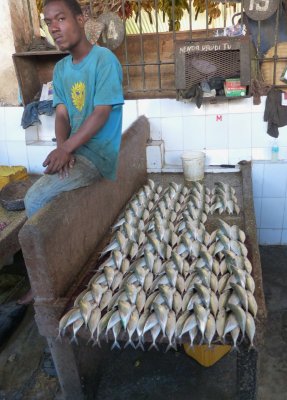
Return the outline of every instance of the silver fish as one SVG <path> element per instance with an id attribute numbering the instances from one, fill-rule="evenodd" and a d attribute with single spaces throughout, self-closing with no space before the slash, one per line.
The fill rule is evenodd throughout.
<path id="1" fill-rule="evenodd" d="M 148 272 L 146 276 L 145 277 L 144 283 L 143 287 L 145 292 L 148 293 L 152 285 L 154 278 L 154 276 L 152 272 Z"/>
<path id="2" fill-rule="evenodd" d="M 138 292 L 136 300 L 136 306 L 139 314 L 141 314 L 141 313 L 144 308 L 146 300 L 146 294 L 144 290 L 142 289 Z"/>
<path id="3" fill-rule="evenodd" d="M 153 303 L 154 310 L 162 330 L 163 336 L 166 336 L 166 331 L 165 333 L 167 321 L 168 315 L 169 310 L 168 309 L 165 305 L 161 305 L 156 303 Z"/>
<path id="4" fill-rule="evenodd" d="M 112 293 L 113 292 L 119 287 L 121 282 L 122 282 L 123 276 L 123 275 L 120 271 L 116 272 L 111 286 Z"/>
<path id="5" fill-rule="evenodd" d="M 87 326 L 88 321 L 90 317 L 92 309 L 91 303 L 87 301 L 81 300 L 80 299 L 79 306 L 83 319 L 84 319 L 85 326 Z"/>
<path id="6" fill-rule="evenodd" d="M 225 310 L 226 309 L 221 309 L 217 315 L 216 320 L 216 330 L 218 334 L 219 338 L 223 338 L 224 334 L 224 330 L 226 323 L 227 314 Z"/>
<path id="7" fill-rule="evenodd" d="M 129 321 L 131 314 L 135 308 L 135 306 L 126 301 L 119 301 L 118 303 L 120 318 L 121 316 L 122 327 L 123 325 L 124 330 L 126 330 L 127 325 Z"/>
<path id="8" fill-rule="evenodd" d="M 153 347 L 156 348 L 157 351 L 159 351 L 159 349 L 156 343 L 156 339 L 157 339 L 161 331 L 161 327 L 159 323 L 158 323 L 151 329 L 152 343 L 148 350 L 151 350 Z"/>
<path id="9" fill-rule="evenodd" d="M 112 298 L 112 292 L 110 289 L 106 291 L 102 297 L 101 301 L 99 306 L 100 306 L 101 311 L 105 309 L 108 305 L 110 301 Z"/>
<path id="10" fill-rule="evenodd" d="M 246 314 L 244 310 L 239 306 L 241 305 L 229 304 L 228 302 L 228 306 L 231 310 L 235 316 L 239 326 L 241 330 L 243 337 L 245 333 L 246 323 Z"/>
<path id="11" fill-rule="evenodd" d="M 109 330 L 113 328 L 114 325 L 118 323 L 118 322 L 122 320 L 121 319 L 120 314 L 118 310 L 115 310 L 111 316 L 108 322 L 106 329 L 106 337 L 107 335 Z"/>
<path id="12" fill-rule="evenodd" d="M 223 337 L 222 338 L 224 342 L 226 334 L 230 332 L 238 326 L 239 326 L 238 322 L 234 314 L 232 313 L 230 313 L 227 317 L 224 329 Z"/>
<path id="13" fill-rule="evenodd" d="M 211 343 L 215 335 L 216 329 L 216 323 L 213 315 L 210 313 L 207 320 L 205 332 L 205 337 L 207 340 L 207 342 L 210 348 L 211 344 Z"/>
<path id="14" fill-rule="evenodd" d="M 250 313 L 248 312 L 247 311 L 246 318 L 246 333 L 250 341 L 250 348 L 253 348 L 254 346 L 253 339 L 254 341 L 255 332 L 256 328 L 255 324 L 254 319 Z"/>
<path id="15" fill-rule="evenodd" d="M 182 309 L 182 302 L 183 304 L 182 298 L 179 292 L 177 291 L 175 291 L 173 295 L 173 299 L 172 308 L 175 312 L 176 317 L 181 311 Z"/>
<path id="16" fill-rule="evenodd" d="M 84 323 L 84 319 L 82 318 L 79 319 L 74 322 L 73 323 L 73 336 L 71 340 L 71 344 L 73 342 L 76 342 L 78 344 L 77 338 L 76 337 L 77 333 Z"/>
<path id="17" fill-rule="evenodd" d="M 125 345 L 124 348 L 126 348 L 129 344 L 133 347 L 135 348 L 135 346 L 133 342 L 132 341 L 132 337 L 134 333 L 136 330 L 139 319 L 139 313 L 136 308 L 132 313 L 127 326 L 127 330 L 129 338 L 129 339 Z"/>
<path id="18" fill-rule="evenodd" d="M 176 338 L 179 338 L 181 334 L 185 321 L 186 321 L 190 314 L 190 312 L 186 310 L 181 315 L 177 320 L 176 322 L 175 335 Z"/>
<path id="19" fill-rule="evenodd" d="M 258 308 L 257 303 L 253 294 L 248 290 L 245 292 L 247 293 L 248 303 L 248 309 L 253 316 L 255 318 L 257 314 Z"/>
<path id="20" fill-rule="evenodd" d="M 176 327 L 176 316 L 174 312 L 174 311 L 170 310 L 168 314 L 168 317 L 166 325 L 166 335 L 168 339 L 169 343 L 166 349 L 166 353 L 170 348 L 174 348 L 176 351 L 176 343 L 172 343 L 172 339 L 173 339 Z"/>
<path id="21" fill-rule="evenodd" d="M 112 351 L 115 347 L 116 347 L 120 349 L 121 349 L 121 348 L 117 340 L 118 337 L 122 327 L 120 320 L 118 323 L 114 325 L 112 329 L 114 337 L 114 343 L 111 348 Z"/>
<path id="22" fill-rule="evenodd" d="M 210 312 L 210 310 L 209 309 L 205 309 L 202 305 L 195 303 L 194 306 L 194 312 L 196 317 L 197 323 L 197 325 L 200 331 L 202 336 L 202 340 L 204 339 L 204 335 L 206 327 L 208 316 Z"/>
<path id="23" fill-rule="evenodd" d="M 234 328 L 231 332 L 231 334 L 233 342 L 233 348 L 237 350 L 237 341 L 240 333 L 240 329 L 241 328 L 238 327 Z"/>
<path id="24" fill-rule="evenodd" d="M 150 330 L 159 323 L 158 319 L 155 312 L 152 312 L 148 317 L 146 321 L 142 332 L 142 336 L 144 336 L 144 334 Z"/>
<path id="25" fill-rule="evenodd" d="M 247 295 L 246 290 L 239 285 L 235 283 L 230 283 L 231 286 L 234 291 L 235 291 L 239 298 L 241 303 L 246 311 L 248 310 L 248 299 Z"/>
<path id="26" fill-rule="evenodd" d="M 101 310 L 98 308 L 100 307 L 94 307 L 92 311 L 88 323 L 88 327 L 90 331 L 91 335 L 90 340 L 94 340 L 94 334 L 98 326 L 99 322 L 101 318 Z"/>
<path id="27" fill-rule="evenodd" d="M 185 321 L 183 325 L 182 329 L 178 337 L 180 339 L 184 334 L 188 332 L 196 326 L 197 326 L 197 322 L 196 317 L 194 313 L 193 313 L 188 316 L 188 317 Z"/>
<path id="28" fill-rule="evenodd" d="M 61 317 L 59 324 L 59 337 L 60 335 L 65 333 L 65 329 L 70 325 L 74 323 L 77 320 L 83 317 L 82 316 L 82 315 L 79 307 L 75 308 L 73 308 L 71 309 Z"/>

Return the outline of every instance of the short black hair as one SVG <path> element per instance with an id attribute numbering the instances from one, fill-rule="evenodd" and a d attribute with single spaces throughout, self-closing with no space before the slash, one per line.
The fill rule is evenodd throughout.
<path id="1" fill-rule="evenodd" d="M 81 7 L 77 0 L 43 0 L 43 7 L 47 6 L 50 3 L 58 1 L 64 2 L 70 10 L 74 16 L 83 14 Z"/>

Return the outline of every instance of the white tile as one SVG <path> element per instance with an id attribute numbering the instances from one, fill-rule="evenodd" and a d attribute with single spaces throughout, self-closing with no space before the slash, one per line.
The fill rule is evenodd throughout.
<path id="1" fill-rule="evenodd" d="M 259 160 L 257 161 L 266 160 L 270 160 L 271 156 L 271 149 L 269 148 L 254 148 L 253 146 L 252 151 L 252 160 Z"/>
<path id="2" fill-rule="evenodd" d="M 281 146 L 280 144 L 279 149 L 279 154 L 278 159 L 281 160 L 287 160 L 287 147 Z"/>
<path id="3" fill-rule="evenodd" d="M 28 169 L 28 161 L 26 147 L 26 142 L 18 141 L 7 141 L 6 144 L 7 144 L 7 148 L 9 161 L 9 165 L 14 166 L 24 166 Z"/>
<path id="4" fill-rule="evenodd" d="M 269 147 L 271 148 L 273 138 L 267 134 L 267 123 L 263 121 L 263 115 L 261 114 L 252 113 L 252 147 Z"/>
<path id="5" fill-rule="evenodd" d="M 7 147 L 6 141 L 2 140 L 0 142 L 0 165 L 4 166 L 2 165 L 8 166 L 9 164 L 8 152 Z"/>
<path id="6" fill-rule="evenodd" d="M 162 118 L 162 138 L 164 141 L 165 150 L 183 150 L 183 126 L 182 117 L 172 117 L 168 118 Z"/>
<path id="7" fill-rule="evenodd" d="M 184 116 L 183 119 L 183 145 L 185 151 L 196 150 L 203 150 L 205 147 L 205 116 Z"/>
<path id="8" fill-rule="evenodd" d="M 228 115 L 221 115 L 218 114 L 214 115 L 210 115 L 206 116 L 206 150 L 213 149 L 220 149 L 227 148 L 228 144 Z"/>
<path id="9" fill-rule="evenodd" d="M 256 197 L 262 197 L 263 184 L 264 174 L 265 163 L 257 162 L 252 162 L 252 178 L 253 192 L 253 196 Z"/>
<path id="10" fill-rule="evenodd" d="M 260 235 L 259 244 L 264 245 L 279 245 L 281 242 L 281 232 L 283 232 L 279 229 L 260 229 Z"/>
<path id="11" fill-rule="evenodd" d="M 254 203 L 254 207 L 256 223 L 256 227 L 259 228 L 260 228 L 261 220 L 261 213 L 262 199 L 260 198 L 256 198 L 254 197 L 253 199 Z"/>
<path id="12" fill-rule="evenodd" d="M 182 106 L 181 102 L 177 101 L 174 99 L 160 99 L 160 103 L 161 117 L 177 117 L 182 116 Z"/>
<path id="13" fill-rule="evenodd" d="M 161 128 L 162 130 L 161 123 L 161 118 L 149 118 L 150 128 L 150 134 L 151 140 L 161 140 L 162 138 L 162 133 Z"/>
<path id="14" fill-rule="evenodd" d="M 164 159 L 165 161 L 165 165 L 163 166 L 167 167 L 168 165 L 173 166 L 177 166 L 182 167 L 182 159 L 181 161 L 182 152 L 180 151 L 165 151 L 165 155 Z"/>
<path id="15" fill-rule="evenodd" d="M 228 136 L 229 148 L 235 149 L 236 148 L 246 148 L 251 147 L 251 114 L 229 114 L 228 123 Z"/>
<path id="16" fill-rule="evenodd" d="M 137 99 L 138 109 L 138 115 L 144 115 L 148 118 L 157 118 L 161 116 L 160 99 L 139 99 L 138 101 Z"/>
<path id="17" fill-rule="evenodd" d="M 282 229 L 283 225 L 284 207 L 285 199 L 281 198 L 262 198 L 261 217 L 261 228 L 270 229 Z"/>
<path id="18" fill-rule="evenodd" d="M 283 225 L 284 230 L 285 229 L 287 229 L 287 197 L 285 200 L 284 212 Z"/>
<path id="19" fill-rule="evenodd" d="M 194 116 L 204 116 L 206 112 L 206 108 L 204 103 L 202 104 L 200 108 L 198 108 L 194 102 L 182 102 L 182 106 L 181 107 L 182 111 L 182 115 L 185 116 L 193 115 Z"/>
<path id="20" fill-rule="evenodd" d="M 286 148 L 287 144 L 287 125 L 283 127 L 280 127 L 279 129 L 279 133 L 278 142 L 279 148 L 283 147 L 284 145 Z"/>
<path id="21" fill-rule="evenodd" d="M 16 141 L 25 141 L 25 130 L 22 128 L 21 123 L 22 116 L 23 112 L 23 107 L 5 107 L 4 110 L 5 118 L 6 140 L 11 141 L 15 140 Z"/>
<path id="22" fill-rule="evenodd" d="M 286 192 L 287 178 L 287 163 L 283 163 L 279 162 L 280 163 L 265 163 L 264 175 L 263 184 L 263 188 L 262 197 L 285 197 Z"/>
<path id="23" fill-rule="evenodd" d="M 282 230 L 281 243 L 281 245 L 287 245 L 287 229 L 283 229 L 285 230 Z"/>
<path id="24" fill-rule="evenodd" d="M 229 155 L 228 156 L 228 163 L 231 164 L 237 164 L 238 162 L 243 160 L 250 161 L 252 156 L 252 152 L 251 147 L 249 148 L 233 149 L 229 149 L 228 151 Z"/>
<path id="25" fill-rule="evenodd" d="M 47 156 L 51 151 L 55 149 L 55 146 L 48 146 L 50 145 L 42 146 L 38 145 L 32 146 L 34 145 L 31 145 L 27 146 L 27 153 L 29 165 L 29 173 L 35 173 L 39 174 L 43 173 L 44 169 L 42 165 Z"/>
<path id="26" fill-rule="evenodd" d="M 26 129 L 26 143 L 28 144 L 35 141 L 39 140 L 38 131 L 38 126 L 31 126 Z"/>
<path id="27" fill-rule="evenodd" d="M 205 109 L 206 115 L 217 115 L 228 114 L 229 111 L 228 102 L 227 100 L 219 100 L 215 103 L 207 102 L 205 105 Z"/>
<path id="28" fill-rule="evenodd" d="M 207 150 L 205 151 L 206 157 L 205 165 L 210 165 L 227 164 L 228 162 L 228 150 L 226 149 L 220 149 L 216 150 Z"/>
<path id="29" fill-rule="evenodd" d="M 4 107 L 0 107 L 0 141 L 4 141 L 6 138 L 5 120 L 5 118 Z"/>
<path id="30" fill-rule="evenodd" d="M 163 143 L 159 141 L 152 143 L 146 147 L 147 161 L 147 168 L 155 168 L 160 169 L 162 168 L 163 152 Z"/>
<path id="31" fill-rule="evenodd" d="M 237 99 L 228 100 L 228 103 L 229 113 L 235 114 L 233 113 L 251 113 L 252 105 L 252 98 L 244 98 L 240 99 L 241 98 Z"/>
<path id="32" fill-rule="evenodd" d="M 126 100 L 124 105 L 123 108 L 123 113 L 122 132 L 123 132 L 134 122 L 135 122 L 138 117 L 137 107 L 137 103 L 136 100 Z"/>
<path id="33" fill-rule="evenodd" d="M 50 140 L 55 137 L 55 115 L 50 116 L 44 115 L 39 115 L 39 118 L 41 122 L 38 126 L 38 134 L 39 140 L 47 141 Z"/>
<path id="34" fill-rule="evenodd" d="M 254 105 L 252 100 L 251 106 L 252 108 L 252 113 L 261 113 L 263 117 L 263 115 L 265 110 L 266 98 L 268 97 L 264 96 L 261 96 L 261 103 L 258 105 Z"/>

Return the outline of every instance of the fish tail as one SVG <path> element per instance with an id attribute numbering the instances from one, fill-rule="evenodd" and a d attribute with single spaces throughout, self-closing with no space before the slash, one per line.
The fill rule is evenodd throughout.
<path id="1" fill-rule="evenodd" d="M 248 351 L 255 350 L 255 346 L 253 342 L 251 342 L 249 347 L 248 350 Z"/>
<path id="2" fill-rule="evenodd" d="M 127 346 L 128 348 L 128 345 L 132 345 L 132 343 L 129 339 L 128 343 L 127 341 L 125 345 L 124 348 L 124 350 Z"/>
<path id="3" fill-rule="evenodd" d="M 113 345 L 112 344 L 111 350 L 113 350 L 116 346 L 118 349 L 122 349 L 121 348 L 118 342 L 117 341 L 116 339 Z"/>
<path id="4" fill-rule="evenodd" d="M 158 352 L 159 350 L 159 349 L 156 343 L 154 341 L 148 349 L 149 352 L 152 348 L 155 348 Z"/>
<path id="5" fill-rule="evenodd" d="M 139 341 L 136 348 L 140 347 L 144 352 L 145 350 L 145 349 L 142 341 L 140 339 Z"/>
<path id="6" fill-rule="evenodd" d="M 76 337 L 77 336 L 73 336 L 71 340 L 70 339 L 70 344 L 74 343 L 73 342 L 77 344 L 75 345 L 78 345 L 78 341 Z"/>

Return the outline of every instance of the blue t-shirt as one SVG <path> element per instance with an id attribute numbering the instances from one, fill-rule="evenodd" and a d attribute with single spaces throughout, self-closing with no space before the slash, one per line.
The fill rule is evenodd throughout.
<path id="1" fill-rule="evenodd" d="M 122 68 L 117 58 L 111 51 L 106 48 L 97 46 L 93 46 L 88 55 L 78 64 L 73 64 L 72 57 L 73 56 L 69 55 L 58 62 L 55 67 L 53 77 L 53 86 L 54 90 L 53 105 L 55 107 L 59 104 L 65 104 L 70 118 L 71 131 L 70 135 L 74 135 L 86 119 L 93 111 L 96 106 L 101 105 L 111 105 L 112 109 L 108 119 L 103 127 L 87 142 L 76 150 L 75 153 L 82 155 L 94 163 L 104 177 L 111 179 L 115 179 L 122 132 L 122 104 L 124 103 L 122 87 Z"/>

